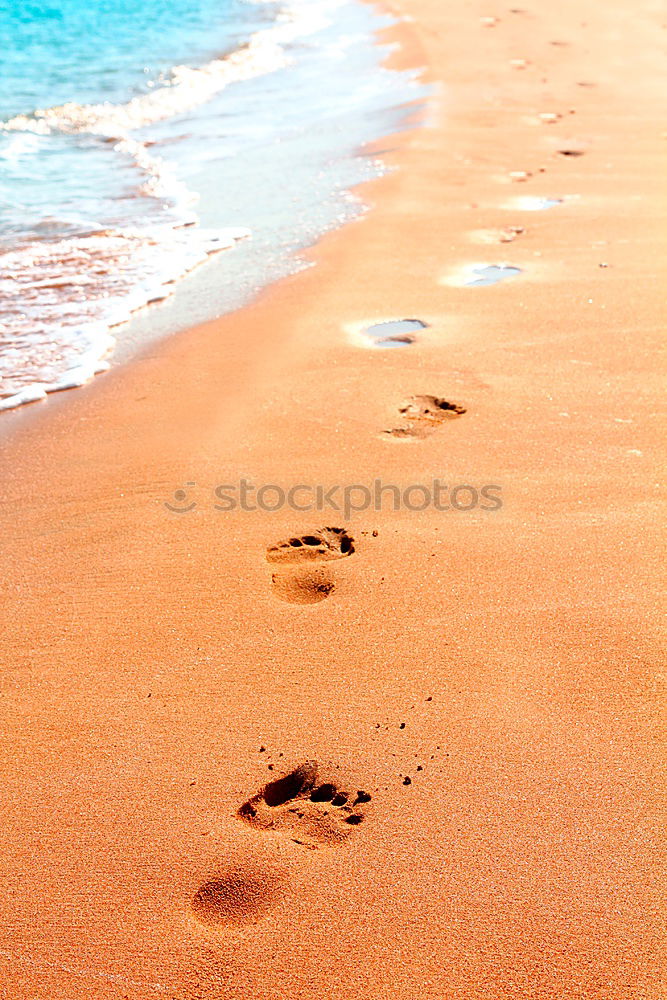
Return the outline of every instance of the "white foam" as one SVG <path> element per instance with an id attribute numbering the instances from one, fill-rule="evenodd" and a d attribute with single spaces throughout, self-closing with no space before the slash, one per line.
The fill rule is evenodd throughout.
<path id="1" fill-rule="evenodd" d="M 283 46 L 297 38 L 322 30 L 330 22 L 323 10 L 312 10 L 312 4 L 299 3 L 284 9 L 277 17 L 276 23 L 251 35 L 247 44 L 222 58 L 212 60 L 198 68 L 181 65 L 173 67 L 161 84 L 123 104 L 81 104 L 74 102 L 15 116 L 2 124 L 3 130 L 44 134 L 53 132 L 93 134 L 110 138 L 125 138 L 130 132 L 192 110 L 222 91 L 231 83 L 238 82 L 271 72 L 289 65 L 290 60 Z M 334 1 L 327 6 L 331 9 L 338 5 Z"/>
<path id="2" fill-rule="evenodd" d="M 195 210 L 195 196 L 156 152 L 142 129 L 202 105 L 231 84 L 274 72 L 289 65 L 292 58 L 286 47 L 293 41 L 326 28 L 346 0 L 294 0 L 269 26 L 253 34 L 246 45 L 201 67 L 176 66 L 148 91 L 124 103 L 77 104 L 73 102 L 16 116 L 0 126 L 10 141 L 7 155 L 14 160 L 53 135 L 98 137 L 101 150 L 130 159 L 140 174 L 136 193 L 153 200 L 160 220 L 132 230 L 117 221 L 103 229 L 104 222 L 84 230 L 73 221 L 67 237 L 57 219 L 41 233 L 38 219 L 33 227 L 41 236 L 0 253 L 0 294 L 5 320 L 0 329 L 0 410 L 43 398 L 47 393 L 82 384 L 109 366 L 106 360 L 115 344 L 112 332 L 138 309 L 167 298 L 175 289 L 175 281 L 217 251 L 231 246 L 249 230 L 200 231 Z M 378 74 L 377 87 L 385 82 Z M 273 4 L 276 0 L 254 0 Z"/>
<path id="3" fill-rule="evenodd" d="M 83 238 L 32 243 L 0 255 L 0 295 L 6 319 L 0 327 L 0 411 L 45 398 L 46 393 L 81 386 L 109 366 L 105 360 L 116 344 L 110 328 L 126 322 L 136 310 L 172 295 L 176 280 L 208 258 L 211 253 L 233 246 L 236 241 L 248 235 L 247 229 L 228 229 L 219 233 L 201 232 L 196 228 L 164 227 L 163 231 L 151 233 L 128 230 L 106 231 Z"/>
<path id="4" fill-rule="evenodd" d="M 250 233 L 243 229 L 197 232 L 196 197 L 150 149 L 148 142 L 131 135 L 138 129 L 195 109 L 231 84 L 272 72 L 290 64 L 284 46 L 298 37 L 321 30 L 329 23 L 324 9 L 303 2 L 281 11 L 272 25 L 253 34 L 246 45 L 199 68 L 177 65 L 157 86 L 123 104 L 65 104 L 14 117 L 0 125 L 3 132 L 16 134 L 3 155 L 13 161 L 34 147 L 38 136 L 54 134 L 87 134 L 113 141 L 112 150 L 130 158 L 145 177 L 137 193 L 169 205 L 168 222 L 143 231 L 112 228 L 88 236 L 29 242 L 0 255 L 0 300 L 6 320 L 0 328 L 0 410 L 8 409 L 43 398 L 49 392 L 82 385 L 109 365 L 104 361 L 116 342 L 109 330 L 127 321 L 136 310 L 169 297 L 176 281 L 215 252 L 230 247 Z M 325 8 L 332 12 L 339 0 L 332 0 Z"/>

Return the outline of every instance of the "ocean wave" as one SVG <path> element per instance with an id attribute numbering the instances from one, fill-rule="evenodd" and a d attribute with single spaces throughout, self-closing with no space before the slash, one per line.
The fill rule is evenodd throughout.
<path id="1" fill-rule="evenodd" d="M 0 124 L 0 130 L 48 134 L 55 131 L 72 134 L 84 132 L 109 138 L 124 138 L 131 132 L 190 111 L 209 100 L 232 83 L 239 82 L 286 67 L 291 63 L 284 46 L 300 37 L 319 31 L 330 22 L 323 10 L 313 11 L 306 3 L 283 9 L 277 16 L 276 23 L 253 34 L 247 43 L 236 50 L 197 68 L 184 65 L 175 66 L 153 89 L 122 104 L 108 102 L 96 104 L 80 104 L 72 102 L 15 116 Z M 337 5 L 335 1 L 327 6 L 329 10 Z"/>
<path id="2" fill-rule="evenodd" d="M 35 239 L 0 254 L 0 301 L 4 318 L 0 326 L 0 411 L 43 398 L 47 393 L 81 385 L 105 368 L 116 340 L 109 329 L 127 321 L 136 310 L 170 295 L 175 281 L 221 249 L 250 234 L 248 230 L 227 230 L 217 234 L 202 234 L 192 207 L 197 198 L 150 149 L 151 141 L 131 135 L 139 129 L 181 115 L 207 102 L 230 85 L 286 67 L 290 61 L 284 46 L 301 35 L 319 30 L 328 23 L 320 11 L 314 12 L 305 4 L 282 10 L 270 26 L 254 33 L 244 46 L 198 68 L 176 65 L 156 87 L 124 103 L 80 104 L 73 102 L 20 115 L 0 123 L 0 131 L 17 136 L 6 148 L 4 156 L 12 160 L 30 150 L 29 135 L 91 135 L 107 142 L 113 152 L 129 158 L 145 177 L 135 192 L 158 202 L 164 223 L 140 229 L 110 228 L 93 233 Z"/>
<path id="3" fill-rule="evenodd" d="M 81 385 L 109 366 L 105 359 L 116 343 L 110 329 L 127 321 L 135 310 L 168 297 L 173 292 L 174 282 L 216 252 L 230 247 L 250 233 L 246 230 L 231 229 L 216 233 L 168 227 L 152 234 L 128 230 L 104 231 L 77 238 L 32 242 L 0 255 L 0 300 L 3 304 L 3 321 L 0 325 L 0 361 L 7 374 L 0 376 L 0 411 L 44 398 L 47 393 Z"/>
<path id="4" fill-rule="evenodd" d="M 41 144 L 67 146 L 66 154 L 84 165 L 96 156 L 95 170 L 88 179 L 83 207 L 77 185 L 78 170 L 61 169 L 60 176 L 73 179 L 74 196 L 61 206 L 41 205 L 42 215 L 17 210 L 0 246 L 0 411 L 43 398 L 47 393 L 83 384 L 105 368 L 115 344 L 114 328 L 130 319 L 133 312 L 174 292 L 176 281 L 212 254 L 251 234 L 247 229 L 204 234 L 194 207 L 197 197 L 158 154 L 150 128 L 200 107 L 231 85 L 282 69 L 301 58 L 291 44 L 327 29 L 348 0 L 322 0 L 314 10 L 312 0 L 298 0 L 279 10 L 269 25 L 252 34 L 245 45 L 200 67 L 175 66 L 149 90 L 123 103 L 68 103 L 12 117 L 0 125 L 7 142 L 3 151 L 10 168 L 24 176 L 45 152 Z M 119 176 L 132 176 L 131 189 L 114 198 L 103 190 L 98 204 L 95 185 L 106 153 L 124 160 Z M 257 3 L 276 6 L 276 0 L 252 0 Z M 22 236 L 15 227 L 28 224 Z M 98 219 L 99 204 L 106 206 Z"/>

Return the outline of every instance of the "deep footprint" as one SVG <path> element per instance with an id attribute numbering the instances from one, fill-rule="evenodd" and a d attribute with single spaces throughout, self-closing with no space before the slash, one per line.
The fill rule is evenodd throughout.
<path id="1" fill-rule="evenodd" d="M 270 546 L 266 551 L 266 558 L 268 562 L 276 562 L 291 563 L 318 560 L 330 560 L 344 558 L 354 553 L 354 541 L 344 528 L 326 527 L 315 531 L 311 534 L 290 538 Z"/>
<path id="2" fill-rule="evenodd" d="M 311 848 L 342 843 L 364 819 L 364 813 L 360 807 L 371 800 L 370 794 L 361 790 L 351 791 L 320 775 L 317 762 L 306 761 L 287 775 L 268 784 L 257 794 L 245 802 L 237 812 L 240 819 L 259 829 L 283 832 L 295 842 Z"/>
<path id="3" fill-rule="evenodd" d="M 397 438 L 406 438 L 425 437 L 434 432 L 438 425 L 448 420 L 454 419 L 466 412 L 466 408 L 443 398 L 430 395 L 416 395 L 408 399 L 404 405 L 398 409 L 401 414 L 408 422 L 408 426 L 395 428 L 384 432 L 388 435 Z"/>

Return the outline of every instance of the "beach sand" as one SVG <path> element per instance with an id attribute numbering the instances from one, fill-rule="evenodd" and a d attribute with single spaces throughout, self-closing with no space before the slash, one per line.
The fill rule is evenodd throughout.
<path id="1" fill-rule="evenodd" d="M 250 308 L 158 343 L 90 385 L 8 416 L 2 462 L 3 782 L 1 996 L 15 1000 L 91 998 L 356 998 L 659 1000 L 666 989 L 661 951 L 659 682 L 661 667 L 657 481 L 660 380 L 655 355 L 665 327 L 665 126 L 658 109 L 666 78 L 660 60 L 664 29 L 658 4 L 564 0 L 557 4 L 397 0 L 396 65 L 422 66 L 435 91 L 419 127 L 383 144 L 383 158 L 398 169 L 359 192 L 373 208 L 364 219 L 326 237 L 311 254 L 316 266 L 269 289 Z M 257 484 L 466 484 L 499 486 L 502 509 L 327 512 L 215 510 L 213 488 L 243 478 Z M 399 350 L 368 349 L 356 330 L 375 322 L 405 317 L 429 324 Z M 522 274 L 486 288 L 461 285 L 467 267 L 496 264 L 520 268 Z M 414 395 L 457 403 L 466 412 L 444 420 L 399 412 Z M 309 545 L 271 548 L 327 526 L 346 530 L 328 537 L 328 558 L 296 560 Z M 526 212 L 522 198 L 562 198 L 552 209 Z M 261 789 L 297 768 L 289 782 Z"/>

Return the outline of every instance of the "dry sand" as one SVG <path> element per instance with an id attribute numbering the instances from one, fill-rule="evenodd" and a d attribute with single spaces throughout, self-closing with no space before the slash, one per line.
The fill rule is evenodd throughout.
<path id="1" fill-rule="evenodd" d="M 317 266 L 276 286 L 240 313 L 172 338 L 88 387 L 12 415 L 2 460 L 3 752 L 1 995 L 14 1000 L 169 998 L 504 1000 L 508 998 L 663 1000 L 667 990 L 661 954 L 659 652 L 657 457 L 660 387 L 655 355 L 664 330 L 665 215 L 664 22 L 658 4 L 577 0 L 509 7 L 490 1 L 399 0 L 401 59 L 437 85 L 422 128 L 397 137 L 385 159 L 400 168 L 362 192 L 374 208 L 365 219 L 327 237 L 313 253 Z M 500 511 L 228 512 L 213 509 L 213 488 L 244 476 L 256 484 L 445 483 L 501 486 Z M 428 323 L 412 345 L 395 350 L 364 349 L 352 331 L 365 322 L 406 317 Z M 519 266 L 523 274 L 490 287 L 460 287 L 461 269 L 478 262 Z M 347 529 L 326 539 L 325 558 L 294 559 L 314 544 L 266 550 L 327 525 Z M 429 400 L 398 411 L 414 395 L 439 397 L 466 409 L 450 420 Z M 550 211 L 522 211 L 515 199 L 546 196 L 565 199 Z M 165 510 L 180 486 L 198 506 L 184 515 Z M 300 766 L 292 779 L 261 794 L 265 784 Z"/>

